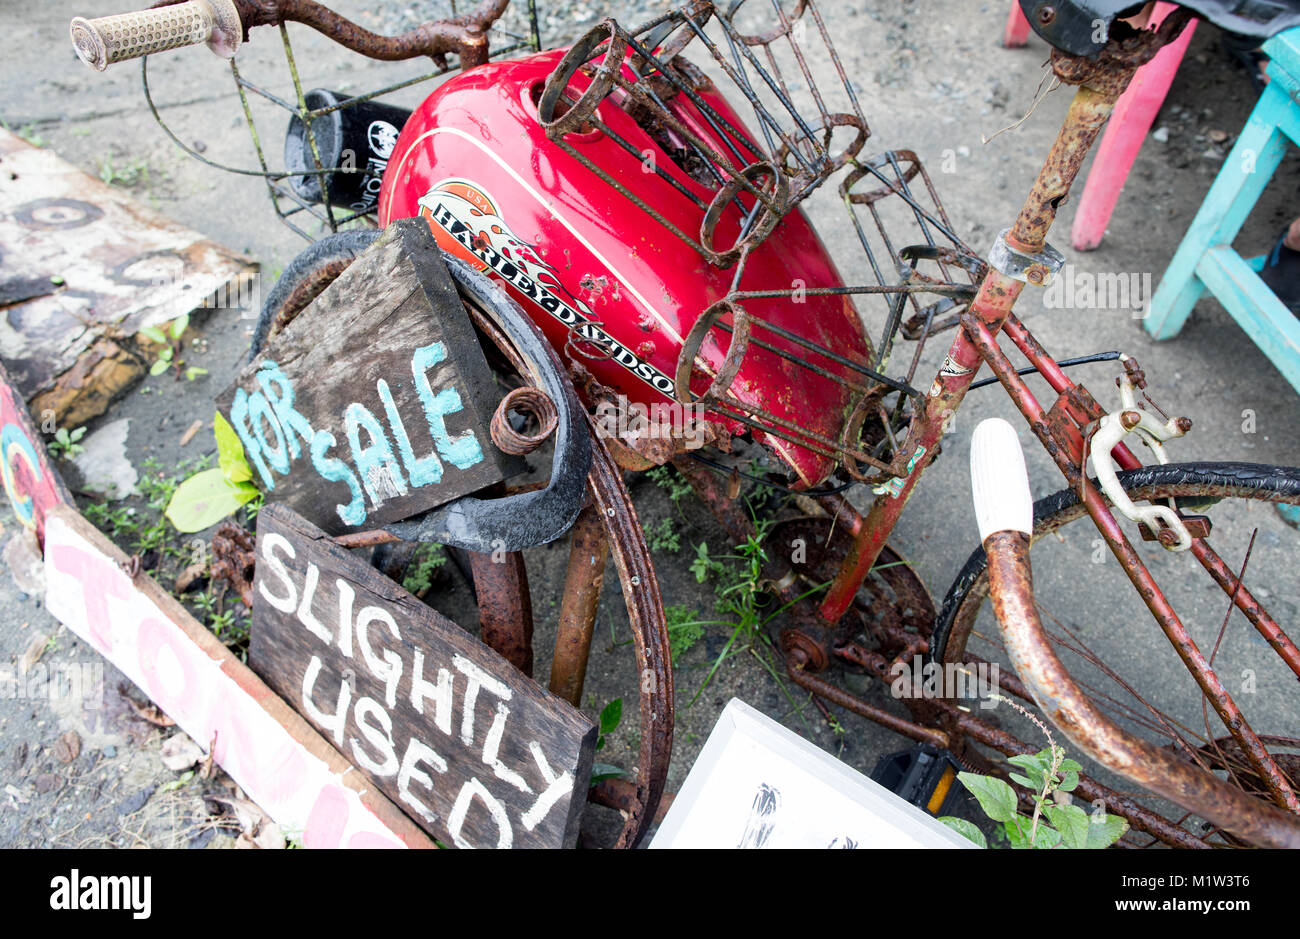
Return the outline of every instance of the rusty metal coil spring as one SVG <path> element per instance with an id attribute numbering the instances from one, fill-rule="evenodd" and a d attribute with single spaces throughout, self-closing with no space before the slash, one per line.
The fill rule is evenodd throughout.
<path id="1" fill-rule="evenodd" d="M 530 387 L 521 387 L 511 391 L 501 401 L 491 421 L 490 428 L 491 438 L 498 449 L 510 455 L 523 456 L 537 450 L 554 432 L 558 424 L 558 412 L 555 404 L 547 394 L 539 389 Z M 524 434 L 514 429 L 509 420 L 510 412 L 532 417 L 540 426 L 535 434 Z"/>

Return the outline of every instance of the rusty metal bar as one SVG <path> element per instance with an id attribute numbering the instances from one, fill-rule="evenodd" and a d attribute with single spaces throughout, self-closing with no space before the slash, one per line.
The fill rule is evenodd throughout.
<path id="1" fill-rule="evenodd" d="M 498 560 L 491 554 L 466 552 L 470 559 L 479 612 L 481 639 L 527 676 L 532 678 L 533 664 L 532 646 L 533 626 L 530 591 L 522 552 L 508 552 Z"/>
<path id="2" fill-rule="evenodd" d="M 990 590 L 1005 646 L 1018 676 L 1029 687 L 1040 707 L 1071 741 L 1103 765 L 1200 816 L 1239 838 L 1263 847 L 1300 848 L 1300 813 L 1283 811 L 1193 767 L 1166 750 L 1128 734 L 1110 720 L 1073 681 L 1050 647 L 1034 604 L 1028 555 L 1029 537 L 1020 532 L 996 532 L 984 542 L 989 564 Z"/>
<path id="3" fill-rule="evenodd" d="M 549 688 L 553 693 L 575 705 L 580 706 L 597 611 L 609 549 L 601 516 L 594 507 L 588 506 L 580 514 L 574 526 L 562 598 Z"/>

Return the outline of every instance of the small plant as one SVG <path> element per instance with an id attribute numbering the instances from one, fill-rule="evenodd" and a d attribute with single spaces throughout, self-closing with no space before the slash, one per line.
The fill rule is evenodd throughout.
<path id="1" fill-rule="evenodd" d="M 434 543 L 426 543 L 418 547 L 407 569 L 402 586 L 409 592 L 420 598 L 424 597 L 431 588 L 435 572 L 445 564 L 447 559 L 441 545 Z"/>
<path id="2" fill-rule="evenodd" d="M 681 500 L 692 493 L 692 487 L 672 466 L 664 465 L 648 471 L 646 475 L 651 480 L 660 488 L 665 491 L 668 497 L 679 510 Z"/>
<path id="3" fill-rule="evenodd" d="M 15 130 L 6 122 L 0 122 L 0 125 L 14 133 L 23 140 L 29 144 L 36 147 L 46 147 L 49 142 L 36 131 L 35 124 L 29 123 Z"/>
<path id="4" fill-rule="evenodd" d="M 150 175 L 148 165 L 144 160 L 140 159 L 121 165 L 115 165 L 111 156 L 104 158 L 99 165 L 99 177 L 105 184 L 128 188 L 132 188 L 138 185 L 145 185 L 149 183 Z"/>
<path id="5" fill-rule="evenodd" d="M 657 525 L 653 525 L 646 530 L 650 549 L 657 551 L 669 551 L 675 553 L 679 552 L 681 548 L 681 537 L 676 528 L 674 518 L 665 516 Z"/>
<path id="6" fill-rule="evenodd" d="M 208 370 L 195 366 L 187 367 L 180 354 L 182 349 L 182 338 L 189 326 L 189 314 L 183 314 L 167 324 L 165 329 L 152 326 L 143 327 L 140 331 L 141 335 L 155 344 L 162 346 L 149 370 L 151 375 L 158 376 L 170 370 L 174 371 L 177 381 L 183 377 L 188 381 L 193 381 L 199 377 L 208 374 Z"/>
<path id="7" fill-rule="evenodd" d="M 61 427 L 57 429 L 53 438 L 47 445 L 51 454 L 61 460 L 68 460 L 83 452 L 85 448 L 78 442 L 86 435 L 87 428 L 83 426 L 70 431 L 66 428 Z"/>
<path id="8" fill-rule="evenodd" d="M 675 665 L 685 653 L 703 638 L 704 631 L 703 624 L 699 622 L 697 612 L 681 605 L 665 607 L 666 627 L 670 645 L 671 659 Z"/>
<path id="9" fill-rule="evenodd" d="M 162 784 L 159 788 L 160 792 L 169 792 L 181 789 L 189 784 L 195 777 L 195 770 L 187 770 L 177 778 L 168 782 Z"/>
<path id="10" fill-rule="evenodd" d="M 202 531 L 232 514 L 242 506 L 258 500 L 263 495 L 252 482 L 252 472 L 237 434 L 219 412 L 214 415 L 214 434 L 217 445 L 219 466 L 199 473 L 177 486 L 165 502 L 165 515 L 179 531 L 186 533 Z"/>
<path id="11" fill-rule="evenodd" d="M 1068 848 L 1093 849 L 1110 847 L 1128 830 L 1128 821 L 1097 809 L 1090 815 L 1070 801 L 1069 794 L 1078 786 L 1081 764 L 1065 757 L 1064 749 L 1056 745 L 1047 726 L 1022 706 L 1001 695 L 991 695 L 994 699 L 1010 705 L 1034 722 L 1046 735 L 1049 746 L 1037 753 L 1012 756 L 1007 761 L 1022 772 L 1009 774 L 1011 780 L 1033 792 L 1034 810 L 1030 817 L 1020 814 L 1017 793 L 1008 783 L 997 777 L 963 772 L 958 774 L 959 781 L 976 799 L 990 820 L 1001 823 L 1012 848 Z M 939 819 L 981 847 L 988 847 L 983 833 L 970 821 L 946 815 Z"/>
<path id="12" fill-rule="evenodd" d="M 609 701 L 599 714 L 599 733 L 595 748 L 596 752 L 602 750 L 607 742 L 607 735 L 614 733 L 620 725 L 622 716 L 622 698 Z M 592 768 L 590 782 L 593 786 L 602 780 L 626 775 L 625 771 L 609 764 L 601 763 L 595 763 Z"/>

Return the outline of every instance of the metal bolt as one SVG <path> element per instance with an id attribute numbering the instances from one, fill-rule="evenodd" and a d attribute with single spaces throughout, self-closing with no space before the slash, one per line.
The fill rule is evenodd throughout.
<path id="1" fill-rule="evenodd" d="M 1039 8 L 1037 12 L 1037 18 L 1040 24 L 1044 26 L 1050 25 L 1055 20 L 1056 12 L 1054 6 L 1046 5 Z"/>
<path id="2" fill-rule="evenodd" d="M 1165 528 L 1159 531 L 1157 538 L 1160 544 L 1167 548 L 1171 548 L 1175 546 L 1179 543 L 1179 534 L 1170 528 Z"/>
<path id="3" fill-rule="evenodd" d="M 1044 280 L 1044 271 L 1040 266 L 1036 265 L 1026 269 L 1025 275 L 1028 282 L 1037 285 L 1041 285 Z"/>
<path id="4" fill-rule="evenodd" d="M 1141 418 L 1140 412 L 1129 410 L 1122 413 L 1120 418 L 1121 424 L 1126 430 L 1130 431 L 1139 425 Z"/>
<path id="5" fill-rule="evenodd" d="M 1193 423 L 1190 418 L 1184 417 L 1180 417 L 1176 419 L 1176 426 L 1181 433 L 1186 434 L 1192 429 Z"/>

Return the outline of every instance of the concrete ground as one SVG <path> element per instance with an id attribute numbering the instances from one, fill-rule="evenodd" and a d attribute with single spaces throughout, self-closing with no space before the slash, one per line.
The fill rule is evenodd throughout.
<path id="1" fill-rule="evenodd" d="M 980 253 L 1011 222 L 1069 103 L 1068 88 L 1049 93 L 1023 123 L 998 135 L 1031 108 L 1048 50 L 1036 37 L 1024 50 L 999 47 L 1006 4 L 961 0 L 847 0 L 823 4 L 873 130 L 867 149 L 910 148 L 925 162 L 957 231 Z M 260 179 L 224 174 L 184 156 L 158 128 L 141 99 L 139 67 L 124 64 L 94 74 L 77 61 L 67 40 L 67 19 L 119 11 L 115 0 L 50 0 L 9 19 L 10 52 L 0 66 L 0 117 L 92 174 L 112 179 L 176 220 L 261 261 L 266 288 L 306 242 L 276 221 Z M 161 737 L 122 709 L 113 670 L 105 665 L 104 706 L 98 714 L 26 700 L 0 700 L 0 845 L 79 843 L 185 842 L 200 812 L 166 784 L 177 777 L 152 756 Z M 1138 357 L 1151 381 L 1151 395 L 1167 410 L 1194 420 L 1192 435 L 1171 445 L 1173 459 L 1300 464 L 1296 393 L 1215 301 L 1203 301 L 1178 339 L 1156 344 L 1130 309 L 1050 309 L 1038 293 L 1027 294 L 1017 311 L 1057 358 L 1118 349 Z M 1099 250 L 1084 254 L 1069 247 L 1074 204 L 1066 203 L 1052 241 L 1080 274 L 1161 275 L 1254 102 L 1246 76 L 1219 50 L 1214 29 L 1199 29 Z M 725 701 L 737 695 L 864 771 L 908 741 L 840 710 L 837 733 L 795 689 L 777 683 L 749 654 L 728 658 L 694 705 L 689 705 L 730 631 L 712 626 L 678 664 L 676 746 L 668 786 L 679 787 Z M 1040 597 L 1146 694 L 1177 713 L 1188 703 L 1186 675 L 1170 665 L 1167 644 L 1115 580 L 1115 563 L 1092 564 L 1095 532 L 1070 532 L 1057 559 L 1036 570 Z M 984 417 L 1017 415 L 1008 397 L 992 387 L 972 393 L 891 540 L 938 601 L 976 542 L 967 466 L 969 432 Z M 137 465 L 150 455 L 169 467 L 211 445 L 199 440 L 182 450 L 177 439 L 194 418 L 209 418 L 212 400 L 237 370 L 255 313 L 213 317 L 201 327 L 207 344 L 192 360 L 212 373 L 193 385 L 150 378 L 100 421 L 131 417 L 128 453 Z M 250 168 L 256 163 L 226 64 L 198 49 L 154 57 L 149 76 L 162 114 L 179 139 L 216 163 Z M 728 539 L 693 499 L 674 505 L 660 486 L 641 477 L 631 484 L 646 529 L 673 518 L 681 550 L 659 549 L 654 557 L 665 602 L 713 619 L 713 585 L 699 585 L 688 569 L 699 542 L 724 555 Z M 1293 688 L 1272 670 L 1242 619 L 1232 619 L 1219 662 L 1226 676 L 1258 669 L 1258 691 L 1243 702 L 1261 732 L 1296 734 L 1300 715 Z M 1259 531 L 1251 563 L 1294 622 L 1297 537 L 1267 506 L 1237 517 L 1224 556 L 1239 565 L 1251 530 Z M 304 28 L 292 31 L 304 86 L 357 92 L 416 73 L 415 65 L 376 65 L 340 50 Z M 585 702 L 592 713 L 621 696 L 631 715 L 636 685 L 618 595 L 610 587 L 605 597 Z M 0 660 L 18 661 L 36 634 L 57 632 L 35 594 L 0 578 Z M 1296 209 L 1297 163 L 1288 157 L 1237 240 L 1243 254 L 1266 252 Z M 1226 607 L 1174 561 L 1149 556 L 1185 603 L 1193 635 L 1212 647 Z M 548 637 L 566 552 L 555 546 L 530 552 L 541 676 L 549 669 Z M 607 11 L 619 16 L 628 4 L 539 0 L 548 45 L 571 39 Z M 263 29 L 239 55 L 243 75 L 288 93 L 275 35 Z M 331 6 L 371 28 L 398 28 L 431 5 L 338 0 Z M 852 231 L 826 202 L 813 202 L 809 212 L 844 270 L 852 270 Z M 1104 406 L 1115 406 L 1114 362 L 1074 370 Z M 639 740 L 629 716 L 599 758 L 631 769 Z M 1061 476 L 1041 449 L 1026 451 L 1035 496 L 1060 489 Z M 66 635 L 50 644 L 42 663 L 91 660 L 94 655 Z M 284 116 L 254 113 L 272 158 L 282 139 Z M 466 606 L 465 590 L 452 577 L 433 603 L 452 615 Z M 945 355 L 944 336 L 927 346 L 917 373 L 923 388 Z M 80 757 L 61 763 L 55 743 L 71 729 L 83 742 Z M 880 706 L 901 710 L 881 685 L 852 684 Z M 640 0 L 631 21 L 668 5 Z M 151 806 L 150 826 L 136 825 L 142 806 Z M 1179 717 L 1200 726 L 1199 706 Z"/>

